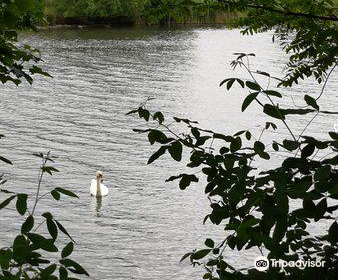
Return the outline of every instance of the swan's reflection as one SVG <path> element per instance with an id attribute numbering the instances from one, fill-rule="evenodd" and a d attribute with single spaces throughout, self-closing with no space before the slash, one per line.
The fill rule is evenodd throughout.
<path id="1" fill-rule="evenodd" d="M 102 197 L 92 197 L 91 205 L 93 210 L 94 210 L 94 213 L 96 217 L 102 217 L 103 215 L 102 211 L 103 199 Z"/>

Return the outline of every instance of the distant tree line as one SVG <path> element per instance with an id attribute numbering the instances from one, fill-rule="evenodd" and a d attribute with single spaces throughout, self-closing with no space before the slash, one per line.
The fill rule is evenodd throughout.
<path id="1" fill-rule="evenodd" d="M 236 14 L 225 11 L 214 10 L 210 5 L 204 7 L 204 2 L 196 0 L 191 2 L 196 2 L 202 4 L 195 6 L 189 5 L 176 0 L 99 0 L 95 1 L 91 0 L 46 0 L 45 11 L 46 17 L 50 24 L 58 24 L 62 23 L 77 24 L 129 24 L 133 25 L 146 24 L 156 24 L 169 25 L 173 23 L 224 23 L 228 20 L 236 16 Z"/>

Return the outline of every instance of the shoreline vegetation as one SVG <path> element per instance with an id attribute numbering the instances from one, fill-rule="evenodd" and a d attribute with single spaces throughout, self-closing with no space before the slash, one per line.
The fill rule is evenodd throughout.
<path id="1" fill-rule="evenodd" d="M 157 25 L 162 26 L 204 24 L 228 24 L 232 21 L 244 15 L 239 12 L 214 10 L 209 8 L 205 9 L 188 9 L 183 7 L 172 12 L 172 6 L 166 9 L 158 4 L 162 1 L 144 0 L 118 0 L 110 1 L 111 5 L 107 5 L 107 1 L 99 0 L 94 3 L 88 0 L 78 0 L 74 1 L 68 0 L 47 0 L 44 9 L 44 15 L 47 20 L 48 26 L 69 25 L 74 26 L 78 25 L 95 26 L 109 26 L 113 27 L 124 26 L 140 26 Z"/>

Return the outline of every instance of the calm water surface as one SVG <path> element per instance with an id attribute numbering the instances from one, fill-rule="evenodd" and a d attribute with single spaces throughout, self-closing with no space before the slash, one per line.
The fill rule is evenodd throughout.
<path id="1" fill-rule="evenodd" d="M 203 248 L 204 237 L 212 237 L 216 241 L 225 237 L 220 229 L 209 224 L 202 225 L 202 220 L 209 210 L 202 184 L 193 186 L 185 191 L 180 191 L 175 183 L 164 183 L 165 179 L 184 166 L 173 163 L 167 156 L 150 166 L 146 165 L 147 159 L 153 150 L 147 143 L 145 136 L 133 133 L 131 128 L 140 128 L 144 124 L 135 117 L 125 116 L 126 112 L 135 108 L 148 97 L 155 98 L 148 104 L 151 108 L 164 111 L 167 116 L 178 116 L 198 120 L 202 126 L 224 133 L 233 133 L 239 130 L 249 128 L 258 135 L 263 116 L 258 107 L 249 108 L 244 115 L 239 112 L 244 93 L 237 87 L 230 93 L 217 86 L 223 78 L 234 76 L 246 77 L 244 71 L 233 73 L 229 65 L 234 52 L 255 52 L 257 57 L 250 62 L 252 69 L 266 71 L 279 75 L 286 59 L 279 46 L 271 42 L 271 34 L 262 34 L 251 37 L 241 36 L 238 30 L 227 30 L 223 28 L 196 28 L 163 30 L 151 28 L 123 28 L 119 29 L 59 29 L 42 31 L 37 35 L 24 35 L 22 41 L 42 50 L 45 68 L 55 79 L 37 78 L 33 86 L 2 86 L 0 94 L 0 131 L 8 136 L 1 142 L 0 155 L 8 156 L 14 163 L 13 167 L 0 166 L 8 179 L 7 188 L 17 191 L 24 190 L 33 195 L 35 189 L 39 160 L 30 154 L 35 152 L 51 150 L 57 157 L 56 166 L 61 172 L 45 179 L 44 192 L 60 185 L 75 191 L 81 196 L 76 200 L 65 198 L 56 203 L 48 199 L 41 203 L 39 210 L 42 214 L 53 206 L 56 218 L 64 223 L 78 243 L 74 257 L 87 268 L 91 275 L 90 279 L 195 279 L 202 274 L 203 269 L 190 267 L 188 262 L 178 263 L 181 256 L 192 249 Z M 1 211 L 0 225 L 1 229 L 0 244 L 4 246 L 20 227 L 15 211 Z M 110 195 L 100 203 L 89 196 L 89 185 L 97 170 L 103 170 L 106 184 L 110 187 Z M 324 131 L 334 126 L 335 118 L 331 117 L 317 118 L 310 128 L 321 138 L 325 137 Z M 296 103 L 302 106 L 301 94 L 307 93 L 317 95 L 321 89 L 310 80 L 292 92 Z M 232 252 L 226 252 L 227 259 L 233 264 L 250 265 L 259 252 L 253 251 L 242 255 Z M 333 86 L 337 79 L 337 75 L 333 75 L 328 94 L 321 101 L 321 106 L 327 110 L 334 110 L 337 91 Z M 292 128 L 299 133 L 306 123 L 305 118 L 291 122 Z"/>

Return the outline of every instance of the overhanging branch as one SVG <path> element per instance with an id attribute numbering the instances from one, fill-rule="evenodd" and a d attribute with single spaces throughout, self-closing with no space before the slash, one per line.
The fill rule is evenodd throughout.
<path id="1" fill-rule="evenodd" d="M 263 10 L 276 13 L 282 14 L 286 16 L 299 17 L 314 19 L 324 20 L 331 21 L 338 21 L 338 18 L 335 16 L 324 16 L 312 14 L 303 13 L 299 12 L 286 11 L 280 10 L 262 5 L 246 4 L 244 4 L 245 7 Z M 217 0 L 218 2 L 226 4 L 232 5 L 236 4 L 236 2 L 224 0 Z"/>

